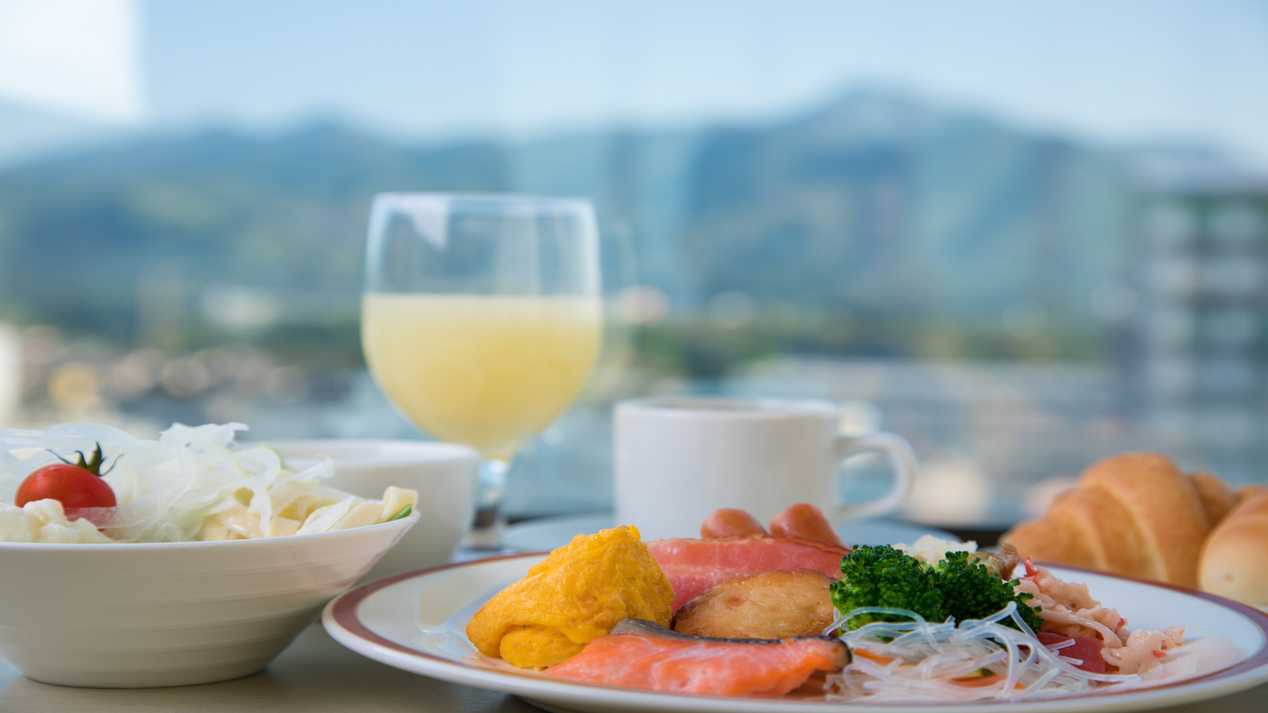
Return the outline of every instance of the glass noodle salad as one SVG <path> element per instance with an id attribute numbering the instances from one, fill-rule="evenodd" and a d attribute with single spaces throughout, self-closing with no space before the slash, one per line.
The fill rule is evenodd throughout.
<path id="1" fill-rule="evenodd" d="M 379 523 L 409 515 L 417 501 L 417 492 L 389 486 L 381 501 L 367 500 L 321 484 L 334 470 L 329 458 L 298 471 L 289 470 L 275 451 L 266 446 L 235 443 L 235 433 L 247 427 L 232 423 L 197 426 L 172 425 L 155 440 L 139 439 L 115 428 L 96 424 L 70 424 L 54 426 L 44 431 L 0 429 L 0 542 L 170 542 L 243 539 L 323 532 Z M 20 507 L 13 504 L 28 477 L 46 467 L 77 459 L 78 454 L 93 454 L 100 447 L 101 477 L 114 493 L 115 507 L 66 508 L 56 499 L 31 500 Z"/>
<path id="2" fill-rule="evenodd" d="M 833 587 L 839 617 L 826 631 L 838 635 L 854 653 L 853 661 L 839 673 L 829 675 L 824 688 L 829 697 L 873 701 L 922 699 L 954 702 L 989 699 L 1014 700 L 1058 696 L 1107 687 L 1134 687 L 1187 678 L 1230 665 L 1240 655 L 1227 638 L 1212 636 L 1186 642 L 1182 627 L 1128 631 L 1126 619 L 1091 597 L 1085 584 L 1068 583 L 1026 559 L 1022 577 L 1005 582 L 994 573 L 1011 576 L 1017 562 L 1014 552 L 976 554 L 974 543 L 954 543 L 926 537 L 911 546 L 859 548 L 842 562 L 847 578 Z M 1001 594 L 988 596 L 977 593 L 978 583 L 965 588 L 966 571 L 1008 587 Z M 955 608 L 981 604 L 988 612 L 977 617 L 955 617 Z M 893 601 L 904 606 L 884 606 Z"/>

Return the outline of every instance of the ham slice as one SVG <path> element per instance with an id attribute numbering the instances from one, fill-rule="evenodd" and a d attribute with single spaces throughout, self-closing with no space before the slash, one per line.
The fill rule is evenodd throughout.
<path id="1" fill-rule="evenodd" d="M 1053 647 L 1068 641 L 1074 642 L 1057 647 L 1057 652 L 1060 656 L 1080 662 L 1072 664 L 1077 668 L 1093 673 L 1100 674 L 1106 673 L 1107 666 L 1102 654 L 1104 647 L 1104 642 L 1099 639 L 1087 637 L 1069 637 L 1054 633 L 1041 631 L 1036 633 L 1037 638 L 1044 646 Z"/>
<path id="2" fill-rule="evenodd" d="M 702 540 L 684 538 L 656 540 L 645 544 L 674 589 L 674 610 L 717 584 L 773 570 L 795 571 L 802 569 L 816 570 L 837 581 L 841 578 L 840 561 L 851 550 L 807 539 L 761 536 Z"/>

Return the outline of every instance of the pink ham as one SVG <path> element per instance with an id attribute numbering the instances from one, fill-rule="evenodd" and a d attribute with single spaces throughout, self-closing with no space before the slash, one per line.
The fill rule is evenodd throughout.
<path id="1" fill-rule="evenodd" d="M 849 549 L 805 539 L 761 536 L 739 538 L 702 540 L 681 538 L 651 541 L 645 544 L 673 587 L 675 595 L 673 607 L 675 611 L 688 601 L 721 583 L 772 570 L 814 569 L 836 580 L 841 578 L 840 563 L 842 558 L 850 553 Z"/>
<path id="2" fill-rule="evenodd" d="M 1087 637 L 1070 637 L 1051 632 L 1040 631 L 1036 635 L 1037 639 L 1046 646 L 1051 647 L 1073 640 L 1073 644 L 1067 644 L 1055 650 L 1060 656 L 1080 662 L 1073 665 L 1077 668 L 1093 673 L 1101 674 L 1106 673 L 1107 667 L 1101 652 L 1104 648 L 1104 642 L 1099 639 Z"/>

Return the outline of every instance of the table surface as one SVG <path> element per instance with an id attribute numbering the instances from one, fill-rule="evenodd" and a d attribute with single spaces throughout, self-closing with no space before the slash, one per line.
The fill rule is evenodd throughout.
<path id="1" fill-rule="evenodd" d="M 403 711 L 414 713 L 515 713 L 540 710 L 514 696 L 440 681 L 401 671 L 358 655 L 335 642 L 317 623 L 307 629 L 264 671 L 241 679 L 208 685 L 154 689 L 80 689 L 41 684 L 24 678 L 0 658 L 0 713 L 86 712 L 97 713 L 199 712 L 227 710 L 324 713 L 373 713 Z M 520 549 L 550 548 L 566 542 L 576 531 L 587 532 L 604 526 L 610 514 L 542 521 L 508 530 L 508 538 Z M 1169 708 L 1173 713 L 1263 713 L 1268 710 L 1268 683 L 1254 689 L 1211 701 Z M 908 525 L 883 521 L 866 521 L 841 528 L 851 541 L 896 541 L 919 535 Z"/>
<path id="2" fill-rule="evenodd" d="M 0 660 L 0 711 L 30 713 L 80 711 L 98 713 L 198 712 L 227 710 L 289 712 L 386 713 L 390 712 L 429 713 L 516 713 L 539 710 L 514 696 L 439 681 L 401 671 L 357 655 L 332 640 L 318 624 L 307 629 L 274 663 L 261 673 L 225 683 L 161 689 L 83 689 L 44 685 L 26 679 Z M 1262 713 L 1268 710 L 1268 684 L 1251 690 L 1207 702 L 1168 708 L 1172 713 Z"/>

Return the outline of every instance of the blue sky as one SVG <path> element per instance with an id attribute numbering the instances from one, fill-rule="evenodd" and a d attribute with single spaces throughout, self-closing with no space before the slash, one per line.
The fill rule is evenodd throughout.
<path id="1" fill-rule="evenodd" d="M 143 119 L 129 130 L 177 131 L 223 124 L 259 131 L 278 131 L 322 117 L 336 117 L 397 138 L 424 140 L 475 134 L 530 134 L 613 124 L 666 125 L 772 117 L 809 106 L 851 85 L 890 85 L 950 107 L 982 111 L 1016 123 L 1111 141 L 1193 138 L 1224 144 L 1268 163 L 1268 3 L 1251 1 L 985 2 L 860 2 L 841 0 L 644 0 L 636 2 L 470 0 L 466 2 L 283 0 L 123 0 L 138 3 Z M 14 144 L 55 148 L 96 137 L 114 125 L 11 104 L 0 104 L 0 161 Z"/>

